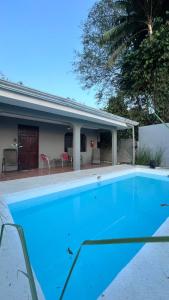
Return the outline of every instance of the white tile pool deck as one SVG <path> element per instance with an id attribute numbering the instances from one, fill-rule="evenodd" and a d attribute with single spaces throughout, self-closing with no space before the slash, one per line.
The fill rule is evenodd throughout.
<path id="1" fill-rule="evenodd" d="M 169 299 L 169 245 L 167 242 L 165 245 L 157 244 L 146 244 L 140 251 L 124 269 L 119 274 L 111 284 L 102 294 L 99 299 L 114 300 L 119 300 L 123 299 L 130 300 L 139 300 L 143 299 L 164 300 Z M 120 166 L 98 168 L 73 172 L 36 177 L 0 182 L 0 189 L 1 203 L 0 210 L 5 218 L 3 220 L 5 223 L 13 221 L 5 204 L 18 201 L 22 198 L 24 192 L 24 199 L 29 198 L 34 196 L 41 195 L 74 187 L 110 178 L 135 172 L 151 173 L 161 175 L 169 175 L 169 169 L 158 169 L 152 170 L 148 168 L 125 165 L 118 165 Z M 18 238 L 14 229 L 8 229 L 5 233 L 5 237 L 3 242 L 3 246 L 0 250 L 0 289 L 3 300 L 26 300 L 31 299 L 27 278 L 21 273 L 16 270 L 25 271 L 25 268 L 20 245 Z M 158 235 L 169 235 L 169 219 L 167 219 L 156 233 Z M 38 294 L 40 300 L 44 298 L 39 286 L 38 287 Z"/>

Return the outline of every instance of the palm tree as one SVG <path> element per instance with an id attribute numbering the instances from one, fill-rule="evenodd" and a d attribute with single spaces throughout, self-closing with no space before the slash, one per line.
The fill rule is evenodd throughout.
<path id="1" fill-rule="evenodd" d="M 155 25 L 159 22 L 166 23 L 169 17 L 168 10 L 169 12 L 169 0 L 123 0 L 119 1 L 113 0 L 114 9 L 119 10 L 119 16 L 111 29 L 104 33 L 100 41 L 101 45 L 110 44 L 110 57 L 109 64 L 112 65 L 124 48 L 128 47 L 133 47 L 137 48 L 146 36 L 152 36 Z"/>

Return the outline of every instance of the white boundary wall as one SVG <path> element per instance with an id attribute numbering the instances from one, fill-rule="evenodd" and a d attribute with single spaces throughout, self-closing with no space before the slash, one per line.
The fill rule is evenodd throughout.
<path id="1" fill-rule="evenodd" d="M 169 128 L 168 128 L 163 124 L 157 124 L 153 125 L 143 126 L 139 128 L 139 148 L 144 148 L 142 147 L 148 148 L 155 152 L 161 149 L 163 151 L 162 166 L 167 167 L 169 166 Z"/>

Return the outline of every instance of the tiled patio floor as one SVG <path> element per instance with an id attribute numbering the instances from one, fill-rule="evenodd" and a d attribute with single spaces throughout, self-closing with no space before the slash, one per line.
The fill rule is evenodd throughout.
<path id="1" fill-rule="evenodd" d="M 61 173 L 73 171 L 72 167 L 70 166 L 65 166 L 62 168 L 63 167 L 52 168 L 50 169 L 46 168 L 40 169 L 36 169 L 20 171 L 13 171 L 4 173 L 0 173 L 0 181 L 3 181 L 12 180 L 25 178 L 39 176 L 47 175 Z M 95 165 L 90 164 L 86 164 L 82 166 L 81 167 L 82 170 L 85 169 L 99 168 L 100 167 L 111 166 L 111 164 L 106 163 L 102 163 L 98 165 L 94 164 Z"/>

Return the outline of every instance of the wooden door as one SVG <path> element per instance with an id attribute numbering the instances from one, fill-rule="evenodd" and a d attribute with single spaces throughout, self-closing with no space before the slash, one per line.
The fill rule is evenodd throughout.
<path id="1" fill-rule="evenodd" d="M 39 152 L 39 131 L 38 127 L 22 125 L 18 125 L 18 169 L 21 170 L 27 170 L 31 169 L 38 168 Z"/>

